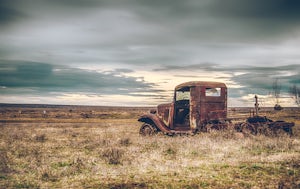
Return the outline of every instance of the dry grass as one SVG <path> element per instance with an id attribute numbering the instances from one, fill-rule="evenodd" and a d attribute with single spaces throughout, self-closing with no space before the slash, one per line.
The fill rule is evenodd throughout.
<path id="1" fill-rule="evenodd" d="M 122 120 L 115 120 L 113 124 L 108 122 L 91 124 L 87 123 L 10 123 L 1 125 L 0 146 L 1 153 L 0 158 L 0 188 L 137 188 L 276 188 L 281 185 L 285 188 L 300 188 L 300 144 L 299 135 L 292 137 L 283 136 L 275 138 L 271 138 L 263 136 L 256 136 L 244 138 L 232 131 L 228 131 L 209 133 L 204 133 L 194 136 L 181 136 L 171 137 L 160 135 L 152 137 L 142 137 L 138 135 L 139 124 L 134 120 L 123 123 Z"/>
<path id="2" fill-rule="evenodd" d="M 160 135 L 149 137 L 141 137 L 138 133 L 140 124 L 134 119 L 117 119 L 99 119 L 94 123 L 55 123 L 19 122 L 0 123 L 0 188 L 300 188 L 300 122 L 296 119 L 295 136 L 289 137 L 284 135 L 277 137 L 255 136 L 244 137 L 230 130 L 219 132 L 203 133 L 193 136 L 179 136 L 171 137 Z"/>

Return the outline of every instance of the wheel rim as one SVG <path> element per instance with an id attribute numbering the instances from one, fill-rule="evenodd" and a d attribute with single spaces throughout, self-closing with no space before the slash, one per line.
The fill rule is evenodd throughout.
<path id="1" fill-rule="evenodd" d="M 140 130 L 140 134 L 144 136 L 149 136 L 154 134 L 155 132 L 154 128 L 152 128 L 154 127 L 148 124 L 146 124 L 142 126 Z"/>

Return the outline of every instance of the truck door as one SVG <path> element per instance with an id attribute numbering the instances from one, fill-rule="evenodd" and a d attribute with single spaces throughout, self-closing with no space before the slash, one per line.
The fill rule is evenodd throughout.
<path id="1" fill-rule="evenodd" d="M 189 130 L 190 128 L 190 121 L 189 117 L 190 111 L 190 104 L 189 106 L 190 100 L 190 87 L 186 87 L 176 91 L 176 92 L 174 108 L 174 120 L 173 118 L 174 128 L 176 130 Z"/>

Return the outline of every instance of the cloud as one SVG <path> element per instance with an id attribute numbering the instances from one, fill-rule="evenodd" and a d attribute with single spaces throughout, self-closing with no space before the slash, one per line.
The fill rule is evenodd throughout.
<path id="1" fill-rule="evenodd" d="M 201 77 L 204 73 L 211 74 L 210 78 L 213 80 L 218 78 L 225 80 L 223 81 L 229 80 L 239 86 L 236 91 L 244 90 L 244 92 L 253 92 L 255 91 L 259 93 L 270 93 L 273 89 L 273 83 L 275 79 L 278 79 L 281 84 L 283 92 L 288 92 L 290 87 L 294 84 L 299 84 L 300 74 L 300 65 L 296 64 L 292 65 L 278 66 L 251 66 L 237 65 L 233 66 L 214 63 L 202 63 L 193 65 L 171 66 L 164 66 L 158 69 L 154 69 L 154 71 L 162 71 L 171 73 L 175 72 L 177 73 L 181 71 L 182 73 L 186 73 L 187 70 L 194 74 L 198 72 L 198 75 L 173 75 L 179 77 L 192 77 L 197 78 Z M 228 74 L 225 76 L 219 77 L 217 74 L 218 73 Z"/>
<path id="2" fill-rule="evenodd" d="M 7 23 L 16 21 L 7 17 L 21 17 L 20 15 L 28 15 L 32 21 L 40 20 L 39 25 L 48 24 L 59 23 L 74 25 L 102 33 L 101 35 L 113 36 L 120 35 L 121 42 L 144 44 L 149 45 L 154 44 L 177 45 L 202 41 L 227 41 L 231 40 L 240 41 L 251 41 L 257 38 L 273 38 L 299 27 L 300 7 L 298 0 L 268 0 L 264 1 L 232 0 L 225 1 L 219 0 L 203 0 L 205 1 L 191 0 L 182 1 L 176 0 L 171 1 L 125 0 L 121 1 L 93 0 L 83 1 L 85 0 L 66 1 L 57 1 L 44 0 L 38 1 L 26 0 L 15 3 L 9 3 L 6 0 L 6 6 L 2 9 L 8 11 L 3 11 L 2 17 Z M 126 39 L 121 35 L 122 31 L 126 35 Z M 111 40 L 109 44 L 113 44 Z"/>
<path id="3" fill-rule="evenodd" d="M 35 94 L 66 93 L 73 97 L 71 93 L 80 92 L 79 96 L 85 93 L 89 95 L 95 93 L 103 95 L 131 95 L 136 97 L 141 96 L 152 98 L 167 98 L 167 94 L 177 84 L 184 80 L 210 79 L 226 82 L 232 89 L 232 97 L 238 97 L 257 89 L 261 94 L 271 90 L 273 79 L 278 77 L 282 83 L 285 93 L 291 84 L 299 84 L 299 73 L 300 11 L 300 3 L 296 0 L 267 0 L 263 1 L 255 0 L 251 1 L 245 0 L 184 0 L 151 0 L 38 0 L 2 0 L 0 7 L 0 80 L 1 92 L 8 94 L 16 94 L 20 93 Z"/>
<path id="4" fill-rule="evenodd" d="M 0 86 L 7 87 L 1 90 L 8 90 L 11 88 L 25 88 L 47 93 L 52 92 L 82 92 L 102 94 L 129 94 L 135 92 L 154 92 L 153 85 L 144 81 L 139 78 L 131 77 L 120 75 L 120 73 L 127 72 L 133 72 L 128 69 L 120 69 L 116 70 L 111 73 L 102 73 L 64 66 L 57 66 L 50 64 L 37 62 L 15 61 L 8 61 L 2 60 L 0 66 Z"/>
<path id="5" fill-rule="evenodd" d="M 260 94 L 261 93 L 265 94 L 269 93 L 273 91 L 273 84 L 276 79 L 278 79 L 278 81 L 282 87 L 281 88 L 282 92 L 287 93 L 289 92 L 289 88 L 293 85 L 293 78 L 299 78 L 300 76 L 300 65 L 289 65 L 285 66 L 267 66 L 263 67 L 261 66 L 253 67 L 255 66 L 250 66 L 247 68 L 243 68 L 233 69 L 233 71 L 244 72 L 244 74 L 237 75 L 231 78 L 233 80 L 243 86 L 245 86 L 245 92 L 250 92 L 251 89 L 253 91 L 258 90 Z"/>
<path id="6" fill-rule="evenodd" d="M 199 63 L 201 64 L 185 65 L 180 66 L 178 65 L 168 65 L 164 66 L 161 68 L 154 69 L 153 71 L 164 71 L 183 70 L 196 70 L 194 69 L 205 71 L 218 71 L 218 69 L 216 67 L 219 65 L 215 63 Z"/>
<path id="7" fill-rule="evenodd" d="M 300 3 L 296 0 L 270 0 L 262 1 L 256 0 L 252 1 L 244 0 L 230 0 L 226 1 L 218 0 L 207 0 L 203 1 L 191 0 L 185 1 L 156 1 L 152 2 L 146 1 L 138 1 L 140 6 L 135 8 L 129 7 L 129 9 L 137 13 L 138 16 L 147 23 L 152 23 L 159 26 L 163 26 L 161 33 L 156 35 L 157 39 L 166 44 L 170 43 L 175 44 L 181 44 L 203 42 L 257 42 L 255 43 L 265 42 L 280 41 L 294 33 L 299 28 L 300 8 Z"/>
<path id="8" fill-rule="evenodd" d="M 1 17 L 8 23 L 15 23 L 13 28 L 8 28 L 0 33 L 0 38 L 3 43 L 0 47 L 2 57 L 9 59 L 23 59 L 61 64 L 84 64 L 88 62 L 97 62 L 97 64 L 129 64 L 133 65 L 158 64 L 172 65 L 185 64 L 194 64 L 198 61 L 212 62 L 216 59 L 249 57 L 248 50 L 257 48 L 256 44 L 261 45 L 260 50 L 264 47 L 260 44 L 280 42 L 293 38 L 298 27 L 299 9 L 299 2 L 291 0 L 260 1 L 232 0 L 227 1 L 215 0 L 160 1 L 136 0 L 110 1 L 102 0 L 92 0 L 58 1 L 42 0 L 37 2 L 30 0 L 21 1 L 17 0 L 15 2 L 5 1 L 2 9 L 15 10 L 15 12 L 3 13 Z M 23 19 L 5 19 L 5 17 L 23 17 L 17 15 L 28 15 Z"/>
<path id="9" fill-rule="evenodd" d="M 300 2 L 297 0 L 266 0 L 262 1 L 258 0 L 254 0 L 250 1 L 246 0 L 229 0 L 225 2 L 221 0 L 216 0 L 214 6 L 215 10 L 222 15 L 227 15 L 235 17 L 250 18 L 264 18 L 281 20 L 284 18 L 291 18 L 295 19 L 296 17 L 300 18 Z"/>
<path id="10" fill-rule="evenodd" d="M 5 30 L 6 28 L 10 26 L 14 23 L 24 20 L 28 15 L 25 13 L 15 8 L 16 3 L 9 0 L 2 0 L 0 4 L 0 26 L 1 30 Z"/>

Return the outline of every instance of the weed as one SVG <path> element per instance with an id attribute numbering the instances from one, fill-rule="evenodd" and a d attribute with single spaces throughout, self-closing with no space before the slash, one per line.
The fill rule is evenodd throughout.
<path id="1" fill-rule="evenodd" d="M 45 171 L 45 173 L 44 171 L 41 175 L 41 180 L 46 182 L 51 181 L 49 182 L 54 182 L 58 181 L 58 177 L 54 175 L 53 174 L 53 173 Z"/>
<path id="2" fill-rule="evenodd" d="M 148 188 L 146 183 L 141 182 L 143 183 L 141 183 L 134 182 L 130 183 L 113 183 L 108 185 L 108 188 L 113 189 L 125 189 L 129 188 L 127 189 L 134 188 Z"/>
<path id="3" fill-rule="evenodd" d="M 18 181 L 14 183 L 13 188 L 22 189 L 28 189 L 26 188 L 31 189 L 37 189 L 41 187 L 36 183 L 31 181 L 24 180 L 20 180 L 22 181 Z"/>
<path id="4" fill-rule="evenodd" d="M 122 158 L 124 154 L 124 151 L 121 149 L 112 147 L 110 148 L 106 148 L 108 149 L 103 150 L 102 155 L 102 157 L 106 160 L 108 164 L 112 164 L 117 165 L 122 163 Z"/>
<path id="5" fill-rule="evenodd" d="M 177 154 L 177 150 L 173 147 L 168 147 L 164 152 L 165 155 L 175 156 Z"/>
<path id="6" fill-rule="evenodd" d="M 37 142 L 45 142 L 47 139 L 45 134 L 41 134 L 39 135 L 38 135 L 34 137 Z"/>
<path id="7" fill-rule="evenodd" d="M 73 161 L 71 165 L 72 171 L 73 169 L 73 173 L 81 173 L 85 168 L 84 160 L 82 158 L 78 157 L 76 157 Z"/>
<path id="8" fill-rule="evenodd" d="M 131 143 L 130 138 L 124 138 L 120 139 L 120 142 L 119 143 L 123 146 L 129 146 Z"/>
<path id="9" fill-rule="evenodd" d="M 155 150 L 160 149 L 161 145 L 158 145 L 160 144 L 156 141 L 148 141 L 150 142 L 146 143 L 142 146 L 142 150 L 141 151 L 142 153 L 146 152 L 150 152 Z"/>
<path id="10" fill-rule="evenodd" d="M 108 146 L 110 144 L 110 140 L 104 139 L 103 138 L 100 142 L 101 146 Z"/>
<path id="11" fill-rule="evenodd" d="M 9 159 L 8 161 L 7 151 L 3 150 L 0 150 L 0 175 L 8 173 L 11 171 L 9 167 Z"/>
<path id="12" fill-rule="evenodd" d="M 71 163 L 67 162 L 56 162 L 58 163 L 53 163 L 51 166 L 54 168 L 59 168 L 66 167 L 71 165 Z"/>

